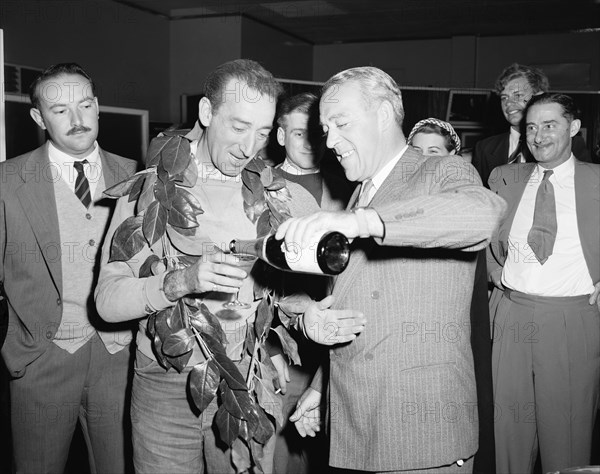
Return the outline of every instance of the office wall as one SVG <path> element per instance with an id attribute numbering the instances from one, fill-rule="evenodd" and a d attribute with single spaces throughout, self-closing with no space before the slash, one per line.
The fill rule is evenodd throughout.
<path id="1" fill-rule="evenodd" d="M 61 62 L 78 62 L 88 71 L 98 85 L 99 100 L 103 105 L 148 109 L 152 120 L 163 120 L 169 117 L 169 71 L 167 65 L 169 32 L 167 20 L 113 2 L 95 1 L 59 1 L 1 0 L 0 5 L 0 27 L 4 30 L 5 62 L 43 69 L 51 64 Z"/>
<path id="2" fill-rule="evenodd" d="M 180 94 L 197 94 L 202 92 L 203 84 L 207 74 L 220 64 L 241 57 L 241 16 L 236 16 L 217 17 L 179 20 L 170 21 L 170 46 L 169 67 L 171 82 L 169 95 L 171 119 L 177 123 L 180 119 Z"/>
<path id="3" fill-rule="evenodd" d="M 350 67 L 368 65 L 380 67 L 389 73 L 402 85 L 465 88 L 491 88 L 496 77 L 504 67 L 514 62 L 538 65 L 549 75 L 553 87 L 570 90 L 598 90 L 600 86 L 600 32 L 587 33 L 555 34 L 520 36 L 450 38 L 446 39 L 380 42 L 314 46 L 313 67 L 313 80 L 323 81 L 340 70 Z"/>
<path id="4" fill-rule="evenodd" d="M 277 77 L 284 78 L 306 80 L 312 80 L 313 75 L 312 66 L 313 46 L 305 42 L 248 18 L 243 18 L 242 23 L 242 57 L 253 59 L 259 62 Z"/>

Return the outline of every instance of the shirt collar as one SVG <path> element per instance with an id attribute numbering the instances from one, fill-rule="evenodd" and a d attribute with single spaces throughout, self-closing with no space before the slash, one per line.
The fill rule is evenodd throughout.
<path id="1" fill-rule="evenodd" d="M 286 157 L 284 161 L 281 166 L 281 170 L 291 175 L 305 175 L 316 174 L 320 172 L 319 168 L 315 168 L 310 170 L 300 168 L 294 164 Z"/>
<path id="2" fill-rule="evenodd" d="M 90 165 L 97 165 L 99 162 L 99 151 L 97 141 L 94 142 L 94 148 L 88 155 L 81 159 L 77 159 L 70 155 L 62 151 L 55 146 L 52 141 L 49 141 L 49 145 L 48 152 L 50 160 L 56 164 L 60 166 L 73 166 L 74 161 L 81 161 L 84 159 L 86 159 Z"/>
<path id="3" fill-rule="evenodd" d="M 198 167 L 198 176 L 200 180 L 215 180 L 223 182 L 241 182 L 241 174 L 234 176 L 227 176 L 220 172 L 220 170 L 211 163 L 202 162 L 196 158 L 197 149 L 199 143 L 199 139 L 196 139 L 190 142 L 190 152 Z"/>
<path id="4" fill-rule="evenodd" d="M 553 174 L 553 182 L 562 187 L 566 185 L 566 180 L 572 179 L 574 175 L 575 169 L 575 165 L 574 156 L 572 152 L 568 160 L 554 168 L 552 168 Z M 535 170 L 536 178 L 540 181 L 543 179 L 544 171 L 548 170 L 543 167 L 538 163 Z"/>
<path id="5" fill-rule="evenodd" d="M 408 148 L 408 145 L 405 145 L 395 157 L 391 160 L 381 169 L 380 169 L 372 179 L 374 187 L 374 191 L 377 191 L 391 172 L 400 159 Z"/>

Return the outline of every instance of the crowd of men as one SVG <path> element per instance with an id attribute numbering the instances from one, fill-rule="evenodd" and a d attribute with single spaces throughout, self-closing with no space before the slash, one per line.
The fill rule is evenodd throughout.
<path id="1" fill-rule="evenodd" d="M 375 67 L 357 67 L 338 72 L 324 84 L 319 98 L 309 93 L 283 98 L 281 84 L 257 62 L 241 59 L 224 63 L 207 76 L 195 126 L 182 136 L 199 176 L 186 190 L 202 210 L 195 216 L 202 231 L 185 241 L 201 256 L 190 265 L 171 265 L 173 236 L 144 243 L 130 259 L 111 256 L 112 237 L 138 214 L 145 187 L 114 202 L 102 192 L 136 173 L 136 163 L 103 150 L 97 142 L 99 109 L 93 80 L 78 64 L 57 64 L 46 69 L 31 86 L 31 117 L 49 138 L 36 150 L 0 163 L 0 276 L 7 332 L 1 353 L 9 375 L 14 472 L 64 472 L 74 431 L 79 422 L 86 443 L 91 472 L 224 473 L 240 471 L 240 453 L 214 430 L 225 391 L 198 413 L 187 388 L 196 367 L 206 361 L 206 350 L 195 346 L 180 370 L 165 370 L 162 356 L 156 353 L 153 315 L 196 297 L 226 333 L 225 354 L 245 377 L 256 365 L 246 348 L 247 328 L 260 317 L 257 267 L 245 272 L 234 255 L 219 250 L 218 243 L 257 238 L 257 225 L 248 215 L 247 189 L 241 175 L 245 167 L 263 153 L 272 130 L 286 157 L 273 171 L 283 176 L 290 216 L 273 230 L 288 251 L 310 248 L 316 235 L 338 230 L 351 240 L 351 262 L 336 278 L 275 274 L 271 283 L 288 296 L 303 294 L 304 308 L 289 330 L 305 365 L 290 364 L 278 339 L 266 341 L 284 408 L 273 436 L 260 447 L 260 458 L 247 458 L 247 472 L 300 472 L 531 473 L 538 458 L 544 473 L 589 464 L 599 396 L 600 370 L 600 171 L 578 133 L 582 122 L 569 95 L 548 92 L 548 79 L 537 69 L 516 64 L 506 67 L 495 85 L 510 131 L 478 142 L 471 163 L 459 155 L 460 139 L 447 154 L 431 154 L 408 144 L 403 131 L 404 110 L 400 88 L 388 74 Z M 487 275 L 493 290 L 487 306 L 475 312 L 475 292 Z M 323 142 L 336 158 L 344 175 L 329 172 L 322 164 Z M 491 374 L 495 416 L 482 416 L 486 382 Z M 251 303 L 232 314 L 221 309 L 233 295 Z M 158 169 L 157 199 L 169 194 L 167 171 Z M 488 342 L 474 346 L 482 321 Z"/>

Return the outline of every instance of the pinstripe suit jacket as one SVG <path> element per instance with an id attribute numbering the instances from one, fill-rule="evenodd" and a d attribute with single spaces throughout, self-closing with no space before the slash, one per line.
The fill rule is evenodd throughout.
<path id="1" fill-rule="evenodd" d="M 473 455 L 477 449 L 476 394 L 470 338 L 469 308 L 472 294 L 477 251 L 486 246 L 505 209 L 504 201 L 483 187 L 475 169 L 459 157 L 425 157 L 409 148 L 375 195 L 370 205 L 378 212 L 385 226 L 384 239 L 355 239 L 350 264 L 334 285 L 335 308 L 349 308 L 363 311 L 368 320 L 365 330 L 351 343 L 334 347 L 330 354 L 330 425 L 331 437 L 330 464 L 337 467 L 374 471 L 420 469 L 448 464 Z"/>

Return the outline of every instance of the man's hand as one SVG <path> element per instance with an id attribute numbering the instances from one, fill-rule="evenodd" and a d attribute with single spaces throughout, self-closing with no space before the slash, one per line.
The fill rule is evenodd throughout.
<path id="1" fill-rule="evenodd" d="M 309 386 L 297 402 L 296 409 L 289 419 L 294 423 L 299 434 L 303 437 L 309 436 L 312 437 L 316 436 L 316 432 L 320 432 L 321 416 L 320 404 L 321 400 L 321 393 Z"/>
<path id="2" fill-rule="evenodd" d="M 599 282 L 594 285 L 595 287 L 594 292 L 590 295 L 589 304 L 592 305 L 597 304 L 599 312 L 600 310 L 600 282 Z"/>
<path id="3" fill-rule="evenodd" d="M 318 343 L 326 345 L 332 345 L 353 341 L 364 328 L 366 323 L 366 319 L 362 313 L 354 310 L 337 310 L 329 309 L 335 300 L 333 296 L 329 296 L 320 301 L 314 301 L 310 303 L 301 321 L 303 333 L 309 338 Z"/>
<path id="4" fill-rule="evenodd" d="M 276 354 L 270 357 L 277 371 L 278 378 L 277 380 L 282 394 L 285 394 L 287 390 L 287 384 L 290 380 L 289 370 L 287 362 L 282 354 Z"/>
<path id="5" fill-rule="evenodd" d="M 247 275 L 245 271 L 236 266 L 237 260 L 233 254 L 226 254 L 219 250 L 203 254 L 200 259 L 191 266 L 184 269 L 172 271 L 165 278 L 163 287 L 167 300 L 174 301 L 189 294 L 196 294 L 212 291 L 216 292 L 233 293 L 237 292 Z"/>
<path id="6" fill-rule="evenodd" d="M 359 236 L 360 232 L 359 222 L 355 213 L 343 211 L 322 211 L 300 218 L 291 218 L 281 224 L 277 230 L 275 237 L 278 239 L 284 239 L 288 250 L 298 250 L 298 247 L 303 248 L 307 248 L 314 243 L 315 236 L 320 236 L 329 231 L 336 231 L 340 232 L 350 239 L 354 238 Z M 368 208 L 365 212 L 365 219 L 368 219 L 369 225 L 369 229 L 373 229 L 372 236 L 383 236 L 384 226 L 375 210 Z"/>

